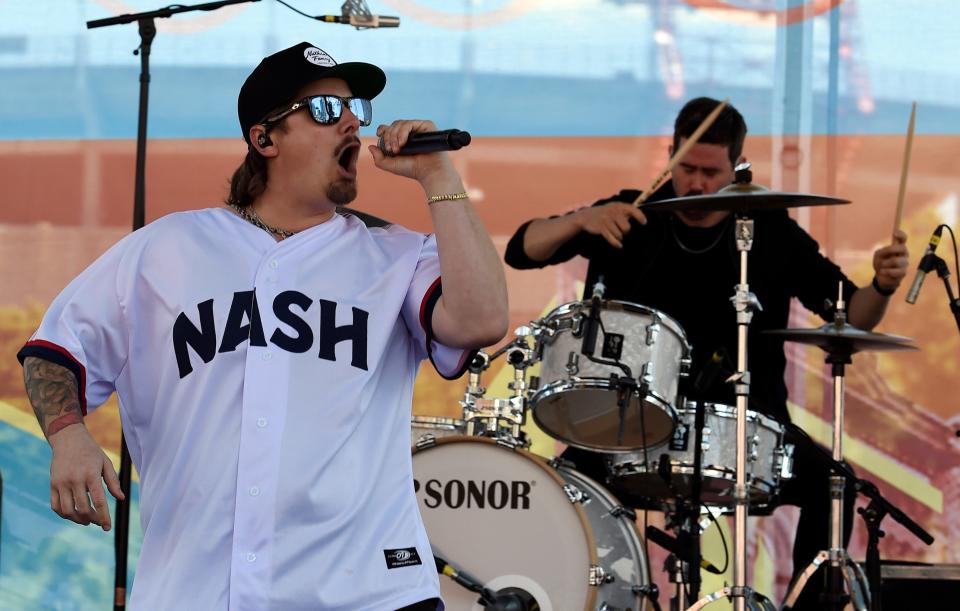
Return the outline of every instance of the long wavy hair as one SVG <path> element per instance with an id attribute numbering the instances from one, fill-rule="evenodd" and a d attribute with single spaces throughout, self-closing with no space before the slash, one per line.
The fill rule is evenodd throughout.
<path id="1" fill-rule="evenodd" d="M 268 181 L 266 160 L 252 145 L 248 150 L 245 158 L 241 165 L 235 170 L 230 181 L 230 191 L 225 200 L 225 204 L 241 208 L 249 207 L 264 191 Z"/>

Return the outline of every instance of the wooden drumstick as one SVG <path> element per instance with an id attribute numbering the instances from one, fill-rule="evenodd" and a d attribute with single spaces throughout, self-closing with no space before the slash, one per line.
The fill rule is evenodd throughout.
<path id="1" fill-rule="evenodd" d="M 722 111 L 729 103 L 729 98 L 726 98 L 707 116 L 693 133 L 679 148 L 673 155 L 664 169 L 657 177 L 649 189 L 640 194 L 633 204 L 635 207 L 639 207 L 662 183 L 678 162 L 684 157 L 691 147 L 697 143 L 699 139 L 714 122 Z"/>
<path id="2" fill-rule="evenodd" d="M 912 149 L 912 145 L 915 128 L 915 123 L 917 104 L 914 100 L 912 104 L 912 109 L 909 121 L 901 175 L 900 179 L 894 228 L 894 234 L 900 229 L 908 175 Z"/>

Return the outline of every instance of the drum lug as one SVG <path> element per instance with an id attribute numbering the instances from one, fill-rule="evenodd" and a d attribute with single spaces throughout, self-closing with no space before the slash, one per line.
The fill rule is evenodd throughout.
<path id="1" fill-rule="evenodd" d="M 640 378 L 642 382 L 648 386 L 652 386 L 655 380 L 655 369 L 654 362 L 650 361 L 642 366 Z"/>
<path id="2" fill-rule="evenodd" d="M 634 510 L 618 505 L 610 509 L 609 513 L 612 517 L 616 518 L 627 517 L 631 522 L 635 522 L 637 518 L 637 514 Z"/>
<path id="3" fill-rule="evenodd" d="M 531 375 L 528 382 L 528 392 L 535 392 L 539 387 L 540 381 L 540 377 L 536 375 Z"/>
<path id="4" fill-rule="evenodd" d="M 571 351 L 568 357 L 568 361 L 566 365 L 566 371 L 569 376 L 576 376 L 579 372 L 579 354 Z"/>
<path id="5" fill-rule="evenodd" d="M 592 565 L 589 570 L 588 582 L 590 586 L 597 587 L 615 581 L 615 577 L 613 574 L 609 574 L 601 567 L 596 565 Z"/>
<path id="6" fill-rule="evenodd" d="M 572 504 L 578 504 L 576 503 L 586 504 L 590 502 L 591 498 L 590 496 L 575 486 L 568 484 L 564 484 L 563 489 Z"/>
<path id="7" fill-rule="evenodd" d="M 710 449 L 710 445 L 709 440 L 711 433 L 711 428 L 705 425 L 702 432 L 701 449 L 702 452 L 706 452 Z"/>
<path id="8" fill-rule="evenodd" d="M 774 471 L 779 473 L 781 479 L 793 479 L 793 455 L 795 447 L 793 444 L 784 444 L 782 448 L 775 449 L 775 467 Z"/>
<path id="9" fill-rule="evenodd" d="M 648 326 L 646 331 L 646 343 L 649 347 L 655 344 L 661 327 L 659 318 L 655 318 L 653 323 Z"/>
<path id="10" fill-rule="evenodd" d="M 759 446 L 760 438 L 758 434 L 754 434 L 750 439 L 750 448 L 749 448 L 747 460 L 751 462 L 757 461 L 759 454 Z"/>
<path id="11" fill-rule="evenodd" d="M 582 335 L 583 329 L 583 324 L 584 316 L 579 313 L 573 316 L 570 320 L 570 327 L 572 336 L 579 339 Z"/>
<path id="12" fill-rule="evenodd" d="M 679 377 L 689 377 L 690 368 L 692 367 L 692 359 L 688 358 L 684 358 L 680 360 Z"/>
<path id="13" fill-rule="evenodd" d="M 415 445 L 418 450 L 423 450 L 435 446 L 437 442 L 436 438 L 433 434 L 427 433 L 418 439 Z"/>

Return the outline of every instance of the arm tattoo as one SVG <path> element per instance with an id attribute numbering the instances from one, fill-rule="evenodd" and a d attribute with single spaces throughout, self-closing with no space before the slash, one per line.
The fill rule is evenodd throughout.
<path id="1" fill-rule="evenodd" d="M 64 367 L 37 357 L 27 357 L 23 363 L 25 387 L 30 401 L 44 435 L 48 437 L 70 424 L 82 422 L 82 413 L 78 396 L 78 383 L 73 373 Z"/>

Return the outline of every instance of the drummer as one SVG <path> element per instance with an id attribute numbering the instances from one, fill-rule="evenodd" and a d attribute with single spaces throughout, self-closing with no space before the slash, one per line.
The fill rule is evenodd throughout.
<path id="1" fill-rule="evenodd" d="M 579 254 L 589 260 L 585 291 L 588 296 L 600 276 L 606 287 L 604 298 L 631 302 L 654 308 L 674 318 L 685 331 L 693 348 L 691 373 L 680 395 L 730 405 L 736 404 L 732 386 L 724 381 L 736 369 L 737 327 L 730 298 L 739 279 L 739 257 L 734 239 L 732 214 L 725 211 L 681 211 L 645 214 L 632 205 L 641 192 L 628 189 L 564 215 L 529 220 L 514 233 L 505 252 L 506 264 L 518 269 L 540 268 L 564 262 Z M 755 212 L 755 237 L 750 255 L 749 282 L 763 309 L 755 312 L 749 330 L 750 408 L 785 422 L 789 421 L 783 340 L 760 334 L 763 330 L 787 328 L 791 297 L 795 297 L 809 310 L 830 322 L 841 281 L 850 324 L 867 331 L 880 322 L 890 299 L 907 273 L 908 259 L 904 232 L 897 231 L 892 242 L 873 253 L 874 279 L 864 287 L 855 286 L 837 265 L 821 254 L 817 242 L 781 209 Z M 648 202 L 677 197 L 712 194 L 734 181 L 734 166 L 744 161 L 742 154 L 747 128 L 741 113 L 729 105 L 672 171 L 671 179 L 649 197 Z M 802 508 L 794 548 L 794 571 L 801 571 L 828 542 L 829 518 L 828 470 L 811 461 L 810 452 L 798 447 L 792 480 L 787 480 L 781 491 L 781 501 Z M 676 116 L 671 152 L 678 150 L 719 102 L 703 96 L 689 101 Z M 563 455 L 592 477 L 604 482 L 607 475 L 600 455 L 570 448 Z M 855 495 L 850 489 L 845 496 L 844 535 L 849 540 Z M 817 607 L 814 588 L 807 588 L 796 609 Z"/>

